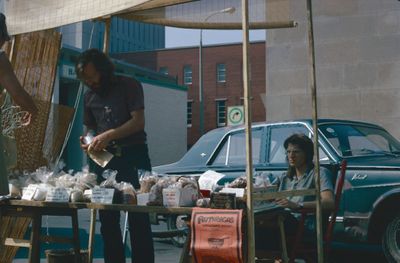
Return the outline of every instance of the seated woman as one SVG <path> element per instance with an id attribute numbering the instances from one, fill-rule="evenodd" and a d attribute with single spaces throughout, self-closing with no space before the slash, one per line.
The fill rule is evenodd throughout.
<path id="1" fill-rule="evenodd" d="M 310 189 L 315 188 L 315 178 L 314 180 L 315 171 L 313 161 L 314 152 L 313 143 L 310 138 L 303 134 L 293 134 L 285 140 L 284 145 L 286 152 L 288 164 L 289 164 L 287 172 L 282 174 L 278 179 L 279 191 L 289 190 Z M 324 167 L 320 167 L 320 187 L 321 205 L 323 210 L 330 211 L 334 209 L 334 198 L 332 180 L 330 171 Z M 286 208 L 293 210 L 304 208 L 316 208 L 315 196 L 294 196 L 283 199 L 276 200 L 276 203 Z"/>
<path id="2" fill-rule="evenodd" d="M 315 171 L 313 161 L 314 152 L 313 143 L 310 138 L 303 134 L 293 134 L 285 140 L 284 145 L 286 152 L 288 164 L 288 171 L 279 176 L 277 182 L 279 187 L 278 191 L 290 190 L 309 189 L 315 188 Z M 297 229 L 298 221 L 300 214 L 298 210 L 302 208 L 316 208 L 315 196 L 294 196 L 289 198 L 275 200 L 276 203 L 283 207 L 291 210 L 292 217 L 285 218 L 285 230 L 287 235 L 294 235 Z M 332 180 L 330 171 L 324 167 L 320 167 L 320 191 L 322 210 L 329 212 L 334 209 L 334 198 Z M 262 232 L 256 231 L 256 247 L 263 249 L 279 249 L 279 236 L 277 231 L 271 231 L 267 230 Z M 315 232 L 315 216 L 311 216 L 306 221 L 306 230 Z"/>

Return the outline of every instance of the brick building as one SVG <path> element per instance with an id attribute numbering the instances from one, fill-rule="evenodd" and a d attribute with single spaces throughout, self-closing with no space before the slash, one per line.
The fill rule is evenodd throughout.
<path id="1" fill-rule="evenodd" d="M 204 118 L 204 130 L 206 132 L 212 129 L 226 125 L 226 109 L 230 106 L 243 105 L 242 50 L 242 44 L 225 44 L 221 45 L 215 45 L 203 46 L 203 74 Z M 111 54 L 112 56 L 120 60 L 176 77 L 179 85 L 186 85 L 188 88 L 187 127 L 188 145 L 189 147 L 195 143 L 200 136 L 199 114 L 200 110 L 199 99 L 199 47 L 186 47 L 184 48 L 177 48 L 148 51 Z M 250 46 L 250 82 L 252 90 L 252 117 L 254 122 L 261 121 L 265 121 L 266 111 L 263 102 L 266 88 L 265 69 L 265 41 L 261 42 L 253 42 Z"/>

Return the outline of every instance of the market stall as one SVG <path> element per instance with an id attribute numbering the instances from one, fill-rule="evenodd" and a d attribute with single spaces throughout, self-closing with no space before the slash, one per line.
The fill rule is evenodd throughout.
<path id="1" fill-rule="evenodd" d="M 290 0 L 271 0 L 267 1 L 261 0 L 229 0 L 223 1 L 203 0 L 199 1 L 177 0 L 140 0 L 132 1 L 124 0 L 102 1 L 79 1 L 75 0 L 53 1 L 49 0 L 45 1 L 34 0 L 27 4 L 24 0 L 6 1 L 5 10 L 11 34 L 19 34 L 51 28 L 90 19 L 107 19 L 111 16 L 117 16 L 128 19 L 150 23 L 187 28 L 220 29 L 243 29 L 243 83 L 246 133 L 247 193 L 247 204 L 246 208 L 247 222 L 247 262 L 254 262 L 254 224 L 252 179 L 253 179 L 251 132 L 251 90 L 249 78 L 249 60 L 248 56 L 249 36 L 249 29 L 268 29 L 294 27 L 296 22 L 290 20 Z M 308 14 L 310 77 L 312 95 L 314 131 L 317 131 L 317 110 L 315 72 L 315 59 L 313 41 L 312 14 L 312 0 L 307 0 Z M 317 225 L 319 262 L 323 262 L 321 230 L 321 207 L 319 194 L 316 194 L 317 206 Z M 319 192 L 319 179 L 318 133 L 314 132 L 315 147 L 316 181 L 317 189 L 313 190 L 314 194 Z M 236 12 L 232 14 L 222 14 L 206 21 L 206 19 L 211 13 L 231 7 L 235 8 Z M 107 50 L 107 41 L 105 41 L 105 50 Z"/>

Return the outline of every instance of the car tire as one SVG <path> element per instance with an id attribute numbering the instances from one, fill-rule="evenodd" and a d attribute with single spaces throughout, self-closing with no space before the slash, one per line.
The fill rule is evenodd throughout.
<path id="1" fill-rule="evenodd" d="M 171 236 L 171 241 L 175 246 L 179 247 L 183 247 L 184 244 L 188 235 L 188 227 L 186 222 L 184 219 L 188 216 L 184 215 L 169 215 L 167 218 L 167 226 L 168 230 L 183 230 L 184 234 L 172 237 Z"/>
<path id="2" fill-rule="evenodd" d="M 397 215 L 397 216 L 390 220 L 386 226 L 384 230 L 384 231 L 382 239 L 382 248 L 385 256 L 387 260 L 391 263 L 400 262 L 400 215 Z"/>

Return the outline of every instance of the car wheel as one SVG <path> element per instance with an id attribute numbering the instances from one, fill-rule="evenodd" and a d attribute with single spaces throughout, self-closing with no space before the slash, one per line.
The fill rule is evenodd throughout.
<path id="1" fill-rule="evenodd" d="M 400 262 L 400 215 L 399 215 L 395 217 L 387 224 L 387 225 L 384 231 L 382 241 L 382 246 L 384 254 L 388 261 L 389 262 Z"/>
<path id="2" fill-rule="evenodd" d="M 186 221 L 185 222 L 186 215 L 169 215 L 167 219 L 167 224 L 168 230 L 182 230 L 183 234 L 181 235 L 175 236 L 171 238 L 171 242 L 176 246 L 179 247 L 183 247 L 184 244 L 186 240 L 188 232 L 188 227 Z"/>

